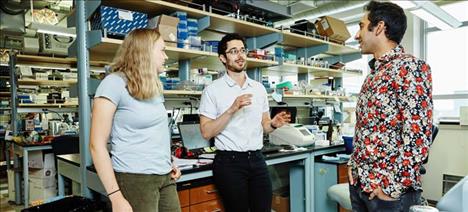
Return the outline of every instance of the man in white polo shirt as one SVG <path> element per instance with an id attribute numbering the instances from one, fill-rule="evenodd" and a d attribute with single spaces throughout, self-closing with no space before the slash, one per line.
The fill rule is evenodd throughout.
<path id="1" fill-rule="evenodd" d="M 268 98 L 264 85 L 249 78 L 245 72 L 247 55 L 245 39 L 237 34 L 228 34 L 221 39 L 218 48 L 219 59 L 226 66 L 226 74 L 214 82 L 204 90 L 199 107 L 200 119 L 200 126 L 203 137 L 208 140 L 215 137 L 215 145 L 218 150 L 213 165 L 213 172 L 215 184 L 223 202 L 224 208 L 228 211 L 240 212 L 247 211 L 271 211 L 272 185 L 263 155 L 260 151 L 263 146 L 263 133 L 269 133 L 289 122 L 290 117 L 285 112 L 277 114 L 274 118 L 270 120 Z"/>

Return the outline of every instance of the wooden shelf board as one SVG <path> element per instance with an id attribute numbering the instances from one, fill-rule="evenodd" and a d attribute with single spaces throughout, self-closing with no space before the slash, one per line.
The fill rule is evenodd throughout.
<path id="1" fill-rule="evenodd" d="M 334 69 L 325 68 L 295 64 L 283 63 L 282 65 L 270 67 L 267 69 L 270 71 L 274 71 L 283 72 L 287 74 L 295 73 L 293 74 L 302 73 L 308 73 L 314 77 L 348 77 L 359 76 L 362 74 L 357 73 L 340 70 Z"/>
<path id="2" fill-rule="evenodd" d="M 77 81 L 75 80 L 65 80 L 61 81 L 57 80 L 42 80 L 24 79 L 19 79 L 18 82 L 19 85 L 30 85 L 53 86 L 70 86 L 77 83 Z"/>
<path id="3" fill-rule="evenodd" d="M 17 55 L 17 62 L 18 64 L 25 63 L 47 63 L 62 64 L 66 64 L 71 65 L 76 63 L 76 59 L 74 58 L 66 58 L 52 57 L 36 55 Z"/>
<path id="4" fill-rule="evenodd" d="M 209 57 L 213 57 L 217 60 L 217 55 L 216 53 L 203 51 L 188 49 L 183 49 L 175 47 L 166 47 L 166 52 L 168 56 L 168 61 L 173 61 L 173 62 L 181 60 L 187 60 L 194 59 L 199 57 L 204 58 Z"/>
<path id="5" fill-rule="evenodd" d="M 123 41 L 121 40 L 109 38 L 102 38 L 101 43 L 95 46 L 90 49 L 90 58 L 101 61 L 112 62 L 113 59 L 119 47 L 122 43 Z"/>
<path id="6" fill-rule="evenodd" d="M 293 95 L 288 94 L 284 95 L 284 98 L 310 98 L 315 99 L 332 99 L 342 101 L 348 101 L 349 99 L 349 97 L 343 96 L 337 96 L 319 95 Z"/>
<path id="7" fill-rule="evenodd" d="M 353 47 L 346 46 L 331 42 L 326 41 L 316 38 L 314 38 L 285 31 L 283 31 L 283 42 L 281 42 L 281 44 L 287 46 L 296 48 L 309 47 L 325 44 L 329 44 L 329 50 L 324 53 L 331 55 L 338 55 L 355 53 L 359 53 L 360 51 L 359 49 L 351 48 Z"/>
<path id="8" fill-rule="evenodd" d="M 78 105 L 78 103 L 72 103 L 54 104 L 44 104 L 26 103 L 21 103 L 17 105 L 20 107 L 54 107 L 58 108 L 65 107 L 77 107 Z"/>
<path id="9" fill-rule="evenodd" d="M 177 61 L 182 60 L 192 60 L 192 68 L 201 68 L 206 67 L 212 70 L 217 70 L 224 69 L 224 66 L 219 60 L 217 53 L 190 49 L 185 49 L 174 47 L 166 46 L 166 53 L 168 56 L 168 63 Z M 121 40 L 109 38 L 102 38 L 102 43 L 99 44 L 91 50 L 92 55 L 90 56 L 93 58 L 97 57 L 100 60 L 111 60 L 120 45 L 124 42 Z M 247 68 L 252 68 L 273 66 L 279 64 L 274 61 L 262 60 L 251 58 L 247 58 Z"/>
<path id="10" fill-rule="evenodd" d="M 201 95 L 202 93 L 202 91 L 194 91 L 178 90 L 164 90 L 163 93 L 165 95 Z"/>
<path id="11" fill-rule="evenodd" d="M 66 58 L 51 57 L 47 56 L 35 55 L 17 55 L 17 64 L 22 65 L 26 65 L 51 66 L 53 67 L 58 65 L 56 64 L 63 65 L 60 67 L 65 68 L 75 68 L 77 63 L 77 59 L 68 57 Z M 109 64 L 109 62 L 103 61 L 96 61 L 92 60 L 94 61 L 90 61 L 90 65 L 93 66 L 97 66 L 101 67 Z"/>

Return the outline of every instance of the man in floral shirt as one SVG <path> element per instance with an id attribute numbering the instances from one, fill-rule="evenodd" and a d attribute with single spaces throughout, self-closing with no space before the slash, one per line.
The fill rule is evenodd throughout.
<path id="1" fill-rule="evenodd" d="M 431 71 L 428 65 L 423 61 L 405 53 L 403 47 L 399 45 L 406 29 L 406 17 L 401 7 L 389 2 L 376 2 L 372 1 L 365 7 L 366 13 L 359 23 L 360 29 L 354 38 L 359 41 L 362 54 L 373 54 L 374 58 L 369 63 L 371 70 L 363 84 L 359 96 L 356 109 L 356 131 L 354 139 L 354 151 L 348 164 L 349 168 L 350 192 L 353 211 L 408 211 L 410 206 L 420 204 L 419 200 L 421 193 L 420 169 L 422 162 L 427 156 L 432 134 L 432 86 Z"/>

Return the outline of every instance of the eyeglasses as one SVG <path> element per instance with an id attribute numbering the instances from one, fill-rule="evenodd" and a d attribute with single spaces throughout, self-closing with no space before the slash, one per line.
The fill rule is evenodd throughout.
<path id="1" fill-rule="evenodd" d="M 228 51 L 225 52 L 228 53 L 232 55 L 238 55 L 240 52 L 242 55 L 246 55 L 248 51 L 247 49 L 243 48 L 240 50 L 239 50 L 235 48 L 232 49 Z"/>

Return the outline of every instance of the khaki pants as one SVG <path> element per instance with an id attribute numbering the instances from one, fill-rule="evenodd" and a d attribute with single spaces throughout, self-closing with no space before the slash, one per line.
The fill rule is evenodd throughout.
<path id="1" fill-rule="evenodd" d="M 180 212 L 181 210 L 176 187 L 175 180 L 171 179 L 170 174 L 164 175 L 146 174 L 142 174 L 120 173 L 116 172 L 115 175 L 120 189 L 123 195 L 131 205 L 134 212 Z"/>

